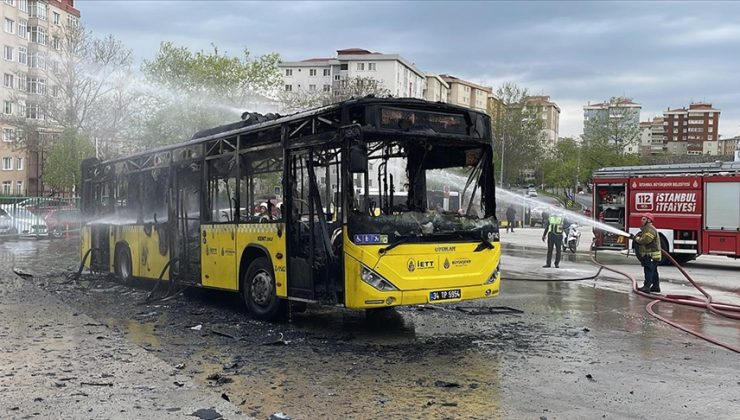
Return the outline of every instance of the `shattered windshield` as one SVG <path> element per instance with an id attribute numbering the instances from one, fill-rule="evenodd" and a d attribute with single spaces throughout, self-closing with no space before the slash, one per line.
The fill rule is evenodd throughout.
<path id="1" fill-rule="evenodd" d="M 368 174 L 353 174 L 353 203 L 349 221 L 350 238 L 356 243 L 393 243 L 399 240 L 441 240 L 460 241 L 493 240 L 497 231 L 490 147 L 478 143 L 466 144 L 438 141 L 396 141 L 374 142 L 368 144 Z"/>

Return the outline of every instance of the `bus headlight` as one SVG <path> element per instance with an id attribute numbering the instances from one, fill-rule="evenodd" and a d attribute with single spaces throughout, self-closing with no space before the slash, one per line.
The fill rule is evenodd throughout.
<path id="1" fill-rule="evenodd" d="M 495 282 L 500 273 L 500 264 L 499 264 L 491 275 L 486 281 L 484 284 L 491 284 L 491 283 Z"/>
<path id="2" fill-rule="evenodd" d="M 361 277 L 364 282 L 370 285 L 376 289 L 382 291 L 396 291 L 398 290 L 394 285 L 384 278 L 372 270 L 362 265 L 361 268 Z"/>

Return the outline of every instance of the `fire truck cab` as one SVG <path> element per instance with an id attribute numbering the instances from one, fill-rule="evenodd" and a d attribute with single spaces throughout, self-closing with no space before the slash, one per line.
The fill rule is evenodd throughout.
<path id="1" fill-rule="evenodd" d="M 640 166 L 602 168 L 593 173 L 593 218 L 631 234 L 639 231 L 641 216 L 649 212 L 655 216 L 655 226 L 661 237 L 661 245 L 679 262 L 687 262 L 703 254 L 723 255 L 734 258 L 740 257 L 740 162 L 715 162 L 711 163 Z M 596 247 L 602 249 L 626 249 L 631 245 L 625 237 L 598 230 L 596 234 Z"/>

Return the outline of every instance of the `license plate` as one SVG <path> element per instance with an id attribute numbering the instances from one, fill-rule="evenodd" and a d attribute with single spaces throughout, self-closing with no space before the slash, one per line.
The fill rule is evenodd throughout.
<path id="1" fill-rule="evenodd" d="M 429 301 L 438 301 L 456 299 L 461 299 L 461 294 L 460 289 L 451 289 L 453 290 L 434 291 L 430 292 L 429 297 Z"/>

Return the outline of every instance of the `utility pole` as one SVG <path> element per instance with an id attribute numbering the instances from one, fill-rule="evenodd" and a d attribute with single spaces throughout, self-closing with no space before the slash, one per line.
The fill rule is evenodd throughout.
<path id="1" fill-rule="evenodd" d="M 502 133 L 502 138 L 501 136 L 502 144 L 501 158 L 500 179 L 500 187 L 503 188 L 504 186 L 504 165 L 505 145 L 505 134 Z"/>

